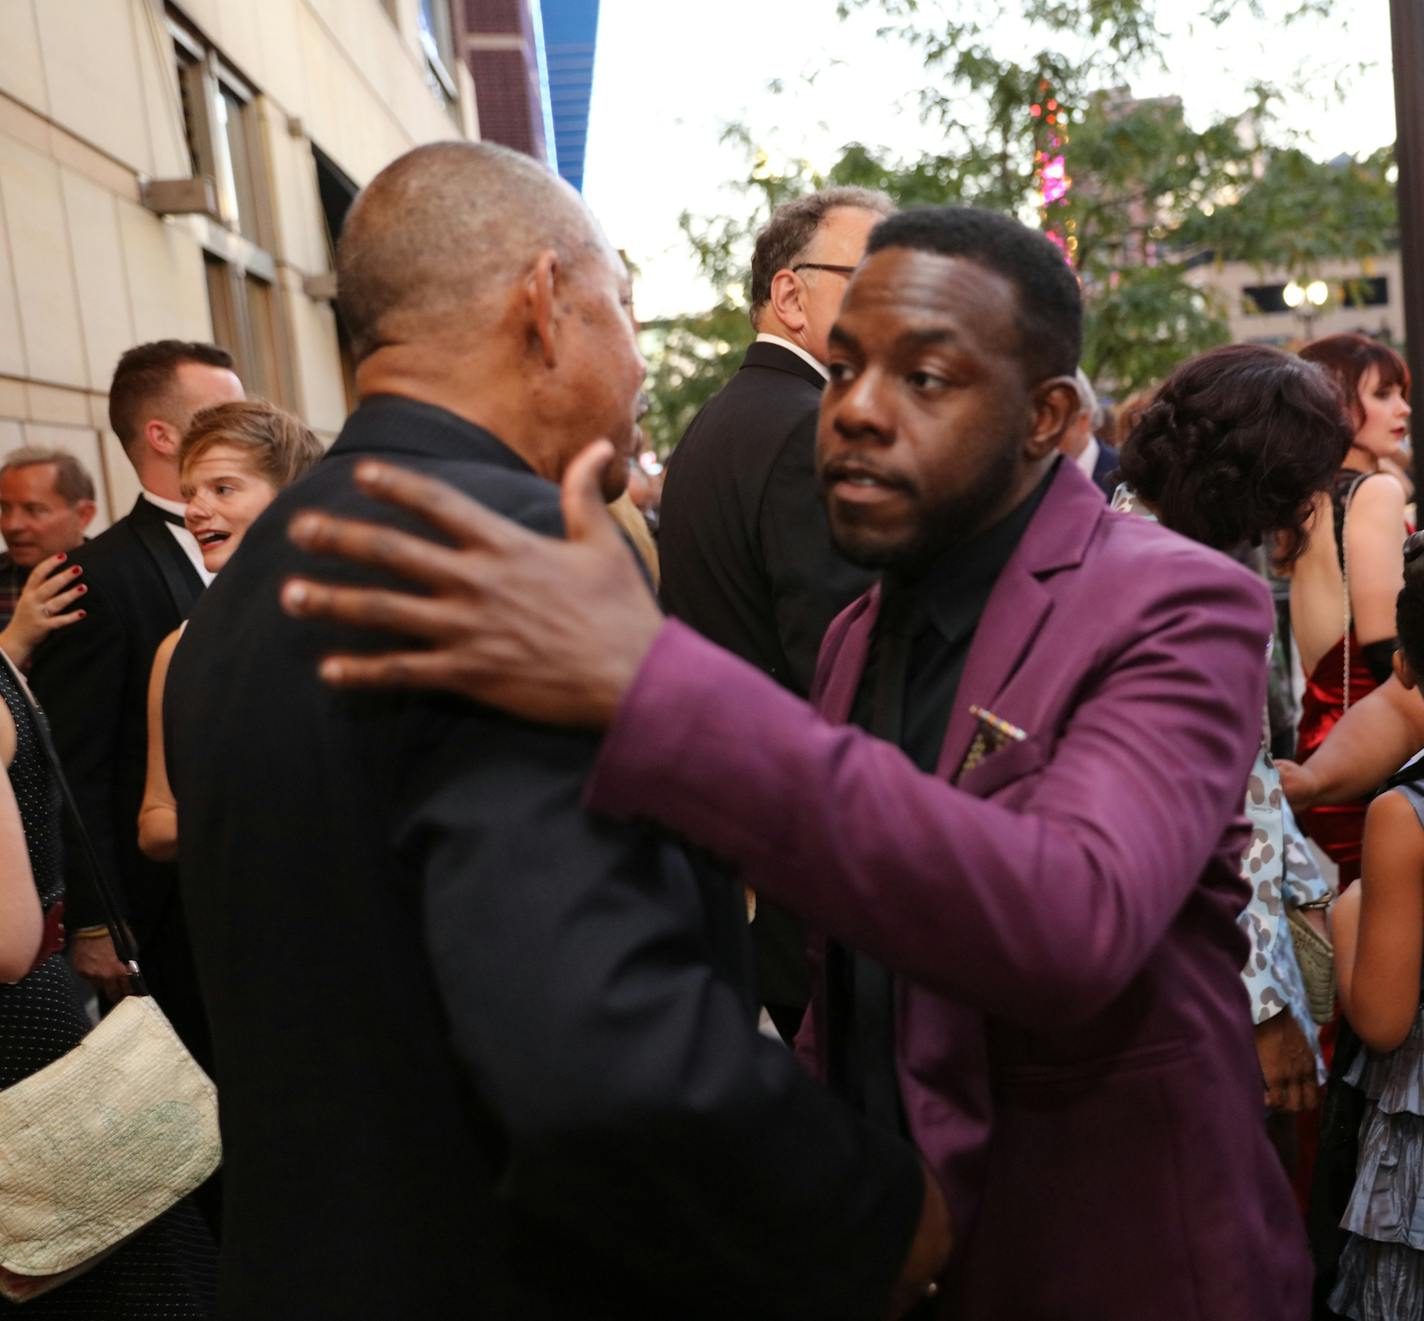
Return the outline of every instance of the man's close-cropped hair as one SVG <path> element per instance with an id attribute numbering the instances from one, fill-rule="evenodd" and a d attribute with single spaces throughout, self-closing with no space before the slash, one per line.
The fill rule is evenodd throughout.
<path id="1" fill-rule="evenodd" d="M 914 207 L 882 221 L 870 234 L 867 255 L 891 248 L 906 248 L 970 260 L 1008 280 L 1017 289 L 1020 350 L 1029 385 L 1057 376 L 1073 376 L 1078 367 L 1082 341 L 1082 299 L 1078 282 L 1060 250 L 1045 236 L 1008 216 L 979 208 L 943 206 Z"/>
<path id="2" fill-rule="evenodd" d="M 51 464 L 55 470 L 55 491 L 65 503 L 72 506 L 81 501 L 95 501 L 95 485 L 90 474 L 73 454 L 58 448 L 30 446 L 11 451 L 0 464 L 0 476 L 12 470 Z"/>
<path id="3" fill-rule="evenodd" d="M 209 343 L 181 341 L 169 339 L 144 344 L 130 349 L 121 356 L 115 370 L 109 393 L 109 416 L 111 428 L 126 448 L 132 446 L 155 403 L 173 387 L 178 366 L 189 362 L 229 370 L 234 370 L 234 358 L 227 351 Z"/>
<path id="4" fill-rule="evenodd" d="M 1276 562 L 1283 566 L 1296 560 L 1305 547 L 1313 496 L 1326 488 L 1352 444 L 1352 431 L 1341 408 L 1338 387 L 1322 369 L 1279 350 L 1260 345 L 1233 345 L 1211 350 L 1177 367 L 1128 435 L 1121 452 L 1121 474 L 1167 527 L 1224 552 L 1278 533 Z"/>
<path id="5" fill-rule="evenodd" d="M 832 210 L 853 208 L 888 217 L 894 213 L 895 205 L 886 193 L 866 188 L 845 186 L 825 189 L 781 204 L 758 235 L 753 254 L 749 287 L 749 314 L 754 328 L 771 295 L 771 284 L 778 271 L 790 267 L 805 252 L 816 232 Z"/>

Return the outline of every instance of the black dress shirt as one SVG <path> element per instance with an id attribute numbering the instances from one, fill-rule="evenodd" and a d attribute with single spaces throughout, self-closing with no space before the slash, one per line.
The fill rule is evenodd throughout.
<path id="1" fill-rule="evenodd" d="M 850 714 L 850 722 L 901 747 L 922 771 L 934 773 L 977 625 L 1001 572 L 1016 549 L 1051 480 L 1051 471 L 1032 494 L 1002 521 L 968 543 L 952 548 L 923 573 L 909 580 L 886 575 L 872 646 Z M 828 1064 L 830 1084 L 873 1121 L 906 1131 L 895 1068 L 893 978 L 883 966 L 865 954 L 832 944 L 826 958 L 829 1036 Z"/>

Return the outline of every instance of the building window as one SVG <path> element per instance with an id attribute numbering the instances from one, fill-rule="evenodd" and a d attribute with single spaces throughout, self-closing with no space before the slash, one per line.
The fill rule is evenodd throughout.
<path id="1" fill-rule="evenodd" d="M 455 47 L 448 0 L 418 0 L 418 26 L 420 41 L 426 64 L 427 81 L 433 92 L 442 103 L 456 100 L 457 88 L 450 71 L 455 67 Z"/>
<path id="2" fill-rule="evenodd" d="M 293 395 L 282 337 L 275 263 L 270 253 L 272 225 L 257 95 L 203 38 L 173 13 L 168 25 L 172 37 L 186 133 L 193 173 L 212 179 L 217 202 L 217 216 L 197 222 L 204 249 L 208 293 L 215 342 L 232 353 L 248 393 L 288 405 Z"/>
<path id="3" fill-rule="evenodd" d="M 1284 283 L 1269 285 L 1250 286 L 1242 288 L 1242 295 L 1245 314 L 1252 315 L 1283 313 L 1289 310 L 1284 300 Z"/>
<path id="4" fill-rule="evenodd" d="M 1342 308 L 1356 308 L 1386 306 L 1389 302 L 1388 277 L 1381 276 L 1375 277 L 1360 275 L 1330 281 L 1334 296 Z M 1290 310 L 1284 299 L 1285 284 L 1243 287 L 1242 292 L 1244 310 L 1247 315 L 1284 313 Z"/>
<path id="5" fill-rule="evenodd" d="M 189 27 L 170 17 L 169 29 L 173 38 L 184 125 L 193 172 L 213 179 L 217 196 L 219 217 L 227 227 L 261 246 L 268 239 L 263 193 L 264 175 L 254 91 Z"/>
<path id="6" fill-rule="evenodd" d="M 313 143 L 312 149 L 324 219 L 330 267 L 335 270 L 337 245 L 346 216 L 358 192 L 356 183 Z M 338 347 L 348 412 L 357 406 L 354 351 L 338 305 L 333 301 L 332 306 L 337 331 Z"/>
<path id="7" fill-rule="evenodd" d="M 1385 306 L 1389 303 L 1388 277 L 1375 277 L 1359 276 L 1345 279 L 1342 284 L 1342 302 L 1344 307 L 1351 308 Z"/>

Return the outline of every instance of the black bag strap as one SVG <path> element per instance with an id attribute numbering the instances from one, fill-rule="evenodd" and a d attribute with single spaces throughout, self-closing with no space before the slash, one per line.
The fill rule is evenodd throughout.
<path id="1" fill-rule="evenodd" d="M 149 995 L 141 973 L 134 947 L 113 892 L 83 820 L 64 772 L 45 717 L 20 673 L 1 649 L 0 654 L 25 701 L 31 714 L 39 743 L 57 783 L 75 837 L 78 841 L 104 912 L 116 955 L 128 970 L 131 989 L 137 995 Z"/>

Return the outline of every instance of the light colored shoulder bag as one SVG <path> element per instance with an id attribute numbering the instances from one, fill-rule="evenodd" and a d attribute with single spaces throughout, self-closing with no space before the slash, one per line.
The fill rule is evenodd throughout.
<path id="1" fill-rule="evenodd" d="M 213 1174 L 221 1159 L 216 1087 L 190 1055 L 144 985 L 132 944 L 63 774 L 45 722 L 21 677 L 9 666 L 30 707 L 41 746 L 53 772 L 104 909 L 116 952 L 129 971 L 133 991 L 66 1055 L 0 1093 L 0 1295 L 19 1303 L 55 1288 L 98 1263 Z"/>

